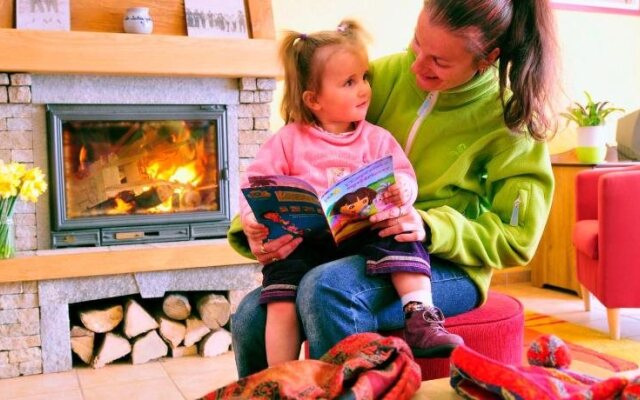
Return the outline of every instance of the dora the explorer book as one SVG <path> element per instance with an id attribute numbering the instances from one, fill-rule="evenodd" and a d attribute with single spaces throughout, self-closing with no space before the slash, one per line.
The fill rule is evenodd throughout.
<path id="1" fill-rule="evenodd" d="M 382 193 L 395 182 L 392 157 L 389 155 L 368 164 L 341 179 L 321 194 L 317 194 L 309 184 L 299 178 L 281 175 L 249 177 L 249 187 L 243 188 L 242 191 L 258 222 L 269 228 L 269 240 L 274 239 L 286 234 L 319 240 L 329 235 L 333 237 L 336 245 L 370 226 L 369 216 L 393 206 L 382 201 Z"/>

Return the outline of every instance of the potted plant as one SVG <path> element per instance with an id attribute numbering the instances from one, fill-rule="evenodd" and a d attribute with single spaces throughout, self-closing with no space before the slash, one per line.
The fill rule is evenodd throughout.
<path id="1" fill-rule="evenodd" d="M 624 111 L 624 109 L 610 106 L 608 101 L 594 102 L 591 95 L 585 91 L 587 102 L 583 105 L 577 102 L 567 108 L 568 111 L 560 114 L 570 122 L 575 122 L 578 126 L 577 131 L 577 145 L 576 152 L 579 160 L 586 163 L 598 163 L 603 161 L 606 155 L 607 128 L 605 126 L 605 121 L 608 115 L 617 111 Z"/>

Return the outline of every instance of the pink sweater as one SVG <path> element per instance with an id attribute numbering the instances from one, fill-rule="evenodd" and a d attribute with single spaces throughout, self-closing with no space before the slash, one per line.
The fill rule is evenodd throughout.
<path id="1" fill-rule="evenodd" d="M 292 123 L 285 126 L 263 144 L 255 158 L 243 176 L 241 187 L 248 187 L 248 176 L 283 175 L 298 177 L 306 181 L 321 195 L 332 184 L 342 177 L 377 159 L 390 154 L 393 156 L 394 169 L 397 180 L 410 182 L 414 201 L 417 194 L 417 186 L 414 170 L 396 139 L 385 129 L 365 121 L 360 121 L 352 133 L 337 135 L 325 132 L 313 126 L 296 123 Z M 244 216 L 251 211 L 241 193 L 240 196 L 241 215 Z"/>

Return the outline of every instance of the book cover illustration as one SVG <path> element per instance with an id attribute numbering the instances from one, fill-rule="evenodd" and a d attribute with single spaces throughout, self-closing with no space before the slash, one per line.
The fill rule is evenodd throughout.
<path id="1" fill-rule="evenodd" d="M 371 226 L 368 219 L 371 215 L 393 206 L 382 201 L 382 194 L 394 181 L 392 156 L 386 156 L 366 165 L 336 182 L 323 194 L 318 195 L 309 184 L 298 178 L 287 176 L 255 176 L 249 178 L 249 186 L 242 191 L 258 222 L 269 228 L 269 240 L 288 234 L 314 239 L 321 239 L 332 235 L 337 244 Z"/>

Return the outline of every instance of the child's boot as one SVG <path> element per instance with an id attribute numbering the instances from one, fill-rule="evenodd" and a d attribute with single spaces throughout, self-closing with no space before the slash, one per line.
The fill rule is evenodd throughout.
<path id="1" fill-rule="evenodd" d="M 448 332 L 444 327 L 444 317 L 440 309 L 434 306 L 425 307 L 421 302 L 410 302 L 404 306 L 405 318 L 405 328 L 404 332 L 405 340 L 409 345 L 415 357 L 425 357 L 429 358 L 440 357 L 448 357 L 454 348 L 464 343 L 463 339 L 459 336 Z"/>

